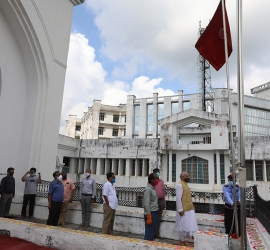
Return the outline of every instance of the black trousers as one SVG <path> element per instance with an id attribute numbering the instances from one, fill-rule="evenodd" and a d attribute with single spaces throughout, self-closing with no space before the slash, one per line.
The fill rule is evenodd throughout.
<path id="1" fill-rule="evenodd" d="M 226 234 L 230 235 L 236 232 L 235 227 L 235 221 L 233 221 L 233 215 L 233 211 L 235 210 L 231 209 L 225 207 L 224 216 L 225 230 L 226 228 Z M 240 225 L 241 225 L 240 220 L 240 208 L 237 209 L 238 220 L 238 224 L 239 236 L 241 236 Z M 232 221 L 233 223 L 233 228 L 231 234 L 230 233 L 231 228 L 232 224 Z"/>
<path id="2" fill-rule="evenodd" d="M 29 217 L 32 216 L 33 216 L 36 194 L 25 194 L 23 198 L 23 206 L 21 211 L 21 215 L 24 216 L 26 216 L 26 209 L 29 201 Z"/>
<path id="3" fill-rule="evenodd" d="M 63 202 L 58 202 L 52 201 L 51 204 L 51 209 L 49 209 L 49 216 L 47 221 L 47 225 L 57 226 L 57 225 L 61 211 L 61 209 Z"/>

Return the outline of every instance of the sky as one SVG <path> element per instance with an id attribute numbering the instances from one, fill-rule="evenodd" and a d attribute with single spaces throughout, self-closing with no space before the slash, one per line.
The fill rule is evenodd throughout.
<path id="1" fill-rule="evenodd" d="M 185 95 L 198 92 L 197 69 L 197 51 L 194 46 L 198 38 L 199 21 L 202 27 L 206 27 L 214 14 L 220 0 L 191 0 L 187 1 L 179 0 L 86 0 L 85 3 L 74 7 L 73 18 L 71 32 L 61 118 L 60 133 L 64 135 L 65 122 L 70 114 L 77 115 L 79 119 L 96 98 L 104 104 L 116 106 L 127 101 L 127 95 L 134 95 L 138 98 L 150 97 L 156 92 L 161 96 L 165 96 L 177 94 L 178 90 L 183 90 Z M 244 0 L 242 8 L 243 70 L 245 94 L 250 95 L 250 89 L 270 81 L 270 24 L 269 20 L 270 0 Z M 233 51 L 229 59 L 230 86 L 236 92 L 237 86 L 237 0 L 226 0 L 226 7 L 230 25 L 233 47 Z M 226 88 L 226 69 L 224 65 L 218 72 L 211 66 L 211 82 L 213 88 Z"/>

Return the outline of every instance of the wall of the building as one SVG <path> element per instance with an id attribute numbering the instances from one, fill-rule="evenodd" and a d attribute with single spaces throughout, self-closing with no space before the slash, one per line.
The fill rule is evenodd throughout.
<path id="1" fill-rule="evenodd" d="M 60 118 L 64 85 L 72 15 L 74 4 L 70 1 L 55 1 L 45 2 L 41 0 L 31 1 L 0 1 L 0 32 L 1 38 L 0 55 L 1 84 L 0 103 L 0 116 L 2 120 L 0 127 L 0 155 L 1 161 L 0 172 L 6 172 L 7 167 L 15 167 L 15 177 L 19 179 L 30 167 L 35 167 L 39 170 L 48 169 L 43 175 L 43 179 L 49 179 L 51 175 L 47 174 L 55 169 Z M 18 182 L 17 188 L 21 188 L 23 183 Z M 77 4 L 84 1 L 76 1 Z"/>

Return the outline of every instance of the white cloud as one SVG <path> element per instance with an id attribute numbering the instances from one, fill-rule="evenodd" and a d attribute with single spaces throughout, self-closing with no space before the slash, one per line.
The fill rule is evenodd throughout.
<path id="1" fill-rule="evenodd" d="M 68 118 L 69 114 L 78 116 L 79 118 L 82 117 L 83 113 L 87 111 L 87 107 L 92 105 L 92 101 L 95 99 L 101 100 L 103 104 L 116 105 L 127 102 L 127 95 L 135 95 L 139 98 L 144 97 L 151 97 L 154 91 L 162 95 L 169 95 L 173 94 L 173 90 L 166 90 L 158 87 L 163 78 L 153 79 L 149 79 L 148 77 L 144 76 L 139 77 L 134 80 L 131 85 L 125 82 L 116 80 L 112 82 L 106 82 L 106 76 L 107 74 L 100 63 L 95 60 L 95 51 L 88 43 L 88 39 L 83 35 L 79 33 L 73 33 L 70 37 L 70 43 L 67 66 L 64 95 L 62 109 L 60 133 L 64 133 L 65 122 Z"/>
<path id="2" fill-rule="evenodd" d="M 204 1 L 196 0 L 183 1 L 175 0 L 166 1 L 164 0 L 138 0 L 134 1 L 118 0 L 111 1 L 105 0 L 87 0 L 86 4 L 96 15 L 95 22 L 100 32 L 102 44 L 101 52 L 117 65 L 113 72 L 118 79 L 130 78 L 142 71 L 146 72 L 149 71 L 160 70 L 167 73 L 167 77 L 175 78 L 177 75 L 183 85 L 187 86 L 197 82 L 197 71 L 196 64 L 197 52 L 194 46 L 196 42 L 199 21 L 202 21 L 202 27 L 206 26 L 216 10 L 219 0 Z M 268 49 L 270 42 L 270 33 L 267 32 L 270 28 L 269 18 L 270 0 L 247 0 L 243 2 L 243 44 L 244 66 L 244 75 L 247 80 L 251 77 L 249 69 L 253 66 L 264 71 L 268 70 L 270 62 L 270 50 Z M 230 60 L 230 68 L 231 78 L 235 80 L 237 73 L 237 48 L 236 1 L 226 1 L 227 8 L 231 29 L 234 50 Z M 212 83 L 213 87 L 224 87 L 226 81 L 224 69 L 219 72 L 215 72 L 213 68 L 212 73 Z M 262 74 L 266 77 L 259 77 L 257 84 L 261 84 L 269 80 L 269 76 Z M 252 78 L 256 78 L 255 71 Z"/>

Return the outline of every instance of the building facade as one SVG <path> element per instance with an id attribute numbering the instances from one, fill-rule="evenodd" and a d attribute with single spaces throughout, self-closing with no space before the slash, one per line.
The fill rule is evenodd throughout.
<path id="1" fill-rule="evenodd" d="M 211 101 L 214 108 L 213 112 L 201 111 L 201 94 L 184 95 L 181 90 L 176 96 L 160 97 L 155 92 L 151 98 L 144 98 L 138 99 L 134 96 L 129 96 L 127 101 L 126 138 L 117 140 L 109 139 L 102 143 L 98 140 L 80 140 L 80 150 L 74 149 L 80 156 L 75 156 L 76 163 L 68 161 L 64 164 L 77 166 L 69 169 L 74 173 L 78 173 L 77 168 L 83 170 L 86 166 L 91 167 L 96 179 L 105 181 L 104 173 L 109 170 L 116 172 L 119 186 L 144 186 L 147 181 L 147 176 L 156 167 L 161 168 L 161 178 L 170 186 L 174 186 L 179 180 L 179 176 L 182 171 L 188 171 L 191 177 L 190 187 L 194 190 L 220 191 L 223 184 L 227 182 L 227 177 L 231 170 L 231 160 L 229 140 L 228 95 L 227 89 L 213 89 L 213 97 Z M 270 169 L 270 156 L 268 152 L 270 139 L 270 101 L 264 91 L 268 91 L 267 86 L 262 89 L 258 86 L 260 97 L 250 96 L 245 96 L 245 120 L 247 185 L 258 184 L 259 191 L 263 193 L 264 197 L 269 197 Z M 238 97 L 236 93 L 232 93 L 232 119 L 235 156 L 234 161 L 237 161 L 239 153 L 238 138 Z M 95 153 L 98 146 L 99 153 Z"/>
<path id="2" fill-rule="evenodd" d="M 73 138 L 82 139 L 97 139 L 120 138 L 126 138 L 126 105 L 122 104 L 118 106 L 103 105 L 100 100 L 94 100 L 92 107 L 89 107 L 87 113 L 86 111 L 80 120 L 76 115 L 69 115 L 69 118 L 66 123 L 65 135 Z"/>

